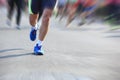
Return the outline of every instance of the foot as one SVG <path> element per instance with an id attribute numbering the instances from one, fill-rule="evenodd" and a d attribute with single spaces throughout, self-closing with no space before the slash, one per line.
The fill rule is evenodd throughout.
<path id="1" fill-rule="evenodd" d="M 68 20 L 67 25 L 66 23 L 66 28 L 75 18 L 74 16 L 72 19 Z"/>
<path id="2" fill-rule="evenodd" d="M 10 26 L 11 26 L 11 21 L 8 19 L 6 22 L 7 25 Z"/>
<path id="3" fill-rule="evenodd" d="M 20 26 L 18 25 L 17 24 L 16 29 L 20 30 Z"/>
<path id="4" fill-rule="evenodd" d="M 33 29 L 31 29 L 30 35 L 30 39 L 31 41 L 35 41 L 36 40 L 37 30 Z"/>
<path id="5" fill-rule="evenodd" d="M 81 26 L 85 24 L 84 22 L 81 22 L 77 25 Z"/>
<path id="6" fill-rule="evenodd" d="M 42 46 L 38 46 L 38 44 L 36 44 L 36 46 L 34 48 L 34 54 L 37 55 L 43 55 L 44 53 L 43 49 L 42 51 Z"/>

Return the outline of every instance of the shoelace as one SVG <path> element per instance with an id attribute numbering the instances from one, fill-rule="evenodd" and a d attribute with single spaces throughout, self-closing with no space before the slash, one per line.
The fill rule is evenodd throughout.
<path id="1" fill-rule="evenodd" d="M 41 46 L 38 46 L 38 44 L 35 45 L 38 47 L 36 48 L 41 49 Z"/>

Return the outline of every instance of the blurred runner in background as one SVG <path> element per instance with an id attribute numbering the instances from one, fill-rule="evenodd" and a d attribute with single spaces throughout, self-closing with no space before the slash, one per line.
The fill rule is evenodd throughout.
<path id="1" fill-rule="evenodd" d="M 83 7 L 82 4 L 83 6 L 83 0 L 77 0 L 73 5 L 68 15 L 68 18 L 66 26 L 68 26 L 75 17 L 77 10 L 81 11 Z"/>
<path id="2" fill-rule="evenodd" d="M 106 5 L 107 9 L 106 11 L 109 11 L 107 13 L 107 17 L 104 18 L 104 20 L 109 20 L 114 19 L 114 23 L 116 24 L 120 24 L 120 0 L 105 0 L 104 4 L 103 2 L 103 7 L 105 7 Z"/>
<path id="3" fill-rule="evenodd" d="M 99 0 L 84 0 L 83 5 L 84 8 L 82 14 L 80 15 L 81 21 L 79 24 L 80 25 L 82 25 L 86 23 L 86 20 L 85 19 L 89 16 L 96 10 L 97 6 L 97 1 Z"/>
<path id="4" fill-rule="evenodd" d="M 0 0 L 0 7 L 6 6 L 6 0 Z"/>
<path id="5" fill-rule="evenodd" d="M 18 9 L 17 10 L 16 23 L 16 28 L 19 29 L 20 29 L 20 23 L 22 11 L 23 0 L 7 0 L 8 2 L 8 17 L 7 15 L 8 18 L 7 23 L 10 27 L 11 26 L 12 16 L 13 16 L 14 8 Z"/>
<path id="6" fill-rule="evenodd" d="M 57 8 L 58 8 L 57 12 L 56 17 L 59 15 L 61 15 L 64 10 L 65 6 L 66 6 L 67 0 L 58 0 Z"/>

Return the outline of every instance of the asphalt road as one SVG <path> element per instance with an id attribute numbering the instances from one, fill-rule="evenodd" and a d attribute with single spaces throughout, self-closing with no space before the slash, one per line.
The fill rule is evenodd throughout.
<path id="1" fill-rule="evenodd" d="M 29 39 L 29 35 L 30 27 L 27 14 L 23 14 L 22 19 L 21 30 L 19 30 L 15 29 L 15 16 L 13 16 L 12 26 L 7 26 L 6 23 L 6 17 L 7 13 L 5 9 L 1 9 L 0 14 L 1 15 L 0 20 L 0 80 L 120 80 L 120 61 L 119 63 L 120 57 L 120 30 L 118 30 L 110 31 L 108 25 L 104 25 L 98 22 L 80 27 L 77 26 L 75 21 L 67 28 L 64 27 L 66 18 L 60 22 L 56 18 L 52 17 L 50 26 L 48 34 L 45 39 L 44 44 L 43 42 L 43 47 L 45 51 L 45 55 L 43 56 L 37 56 L 33 55 L 33 48 L 36 42 L 31 42 Z"/>

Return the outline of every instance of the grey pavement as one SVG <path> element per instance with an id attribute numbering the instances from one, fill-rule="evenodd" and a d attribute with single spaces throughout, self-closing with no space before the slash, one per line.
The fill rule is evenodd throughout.
<path id="1" fill-rule="evenodd" d="M 56 19 L 53 17 L 51 18 L 51 22 L 48 34 L 45 39 L 44 44 L 43 42 L 43 47 L 45 51 L 45 55 L 41 56 L 37 56 L 33 55 L 33 48 L 36 42 L 31 42 L 29 39 L 29 35 L 30 27 L 27 14 L 23 14 L 22 19 L 21 30 L 19 30 L 15 29 L 15 15 L 12 22 L 12 26 L 7 26 L 6 23 L 6 17 L 7 13 L 5 9 L 0 9 L 0 16 L 1 14 L 0 21 L 0 80 L 120 80 L 120 61 L 119 63 L 120 57 L 120 30 L 116 30 L 112 31 L 110 30 L 108 25 L 102 24 L 97 22 L 95 23 L 78 27 L 75 20 L 72 24 L 70 24 L 68 28 L 65 28 L 65 24 L 66 18 L 61 21 L 61 22 Z"/>

